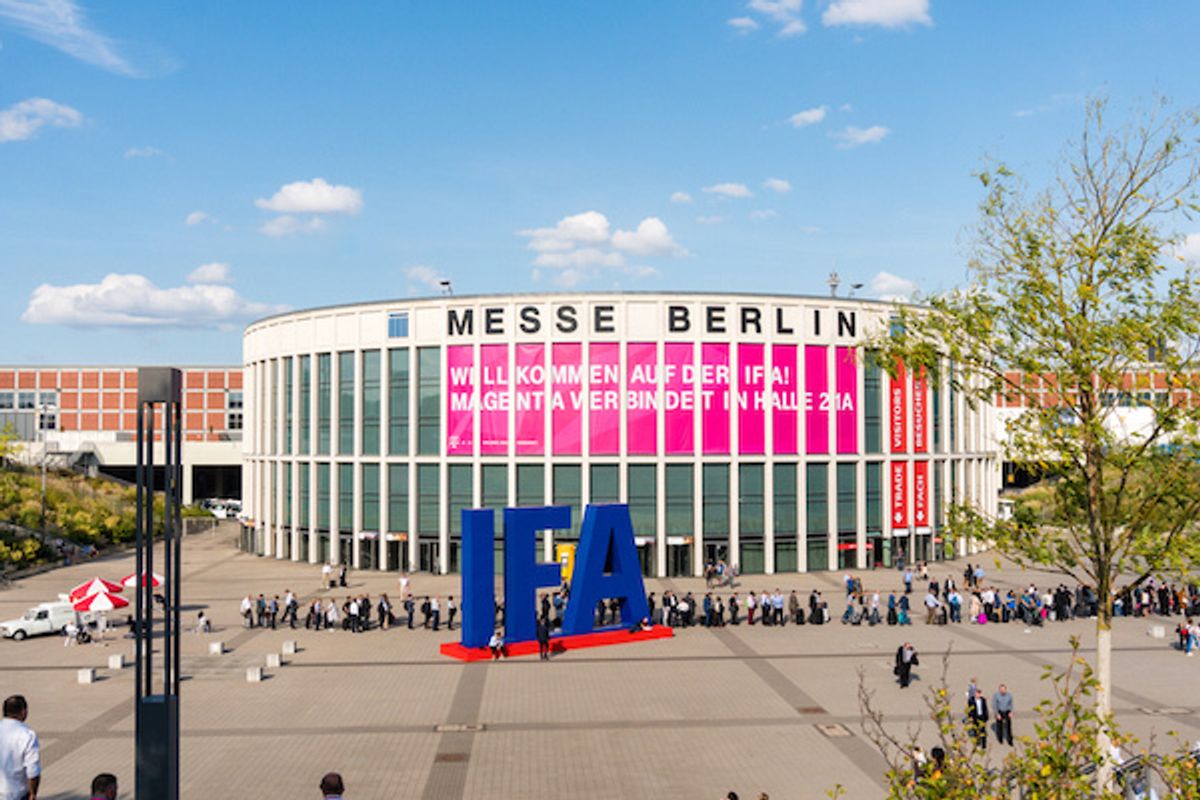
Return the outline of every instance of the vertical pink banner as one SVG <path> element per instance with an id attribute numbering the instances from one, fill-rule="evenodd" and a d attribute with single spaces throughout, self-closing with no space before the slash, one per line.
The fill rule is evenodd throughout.
<path id="1" fill-rule="evenodd" d="M 508 420 L 512 394 L 508 361 L 509 349 L 508 344 L 487 344 L 480 347 L 480 455 L 508 455 Z"/>
<path id="2" fill-rule="evenodd" d="M 589 347 L 588 392 L 590 455 L 616 455 L 619 450 L 620 400 L 619 344 L 615 343 L 592 343 Z"/>
<path id="3" fill-rule="evenodd" d="M 664 344 L 664 367 L 663 386 L 665 450 L 667 455 L 693 455 L 695 450 L 694 443 L 694 430 L 695 390 L 693 355 L 693 344 L 685 342 L 669 342 Z"/>
<path id="4" fill-rule="evenodd" d="M 908 515 L 907 492 L 907 461 L 893 461 L 890 466 L 891 470 L 891 492 L 892 526 L 894 530 L 903 530 L 909 528 Z"/>
<path id="5" fill-rule="evenodd" d="M 516 367 L 515 398 L 515 442 L 517 455 L 545 455 L 544 433 L 545 403 L 545 365 L 543 344 L 517 344 L 515 356 Z"/>
<path id="6" fill-rule="evenodd" d="M 907 452 L 907 380 L 905 368 L 903 363 L 898 362 L 896 377 L 889 380 L 890 452 L 901 453 Z"/>
<path id="7" fill-rule="evenodd" d="M 836 445 L 838 454 L 854 454 L 858 452 L 858 392 L 858 369 L 856 347 L 837 347 L 835 354 L 835 386 L 836 392 L 834 396 L 836 428 Z"/>
<path id="8" fill-rule="evenodd" d="M 806 453 L 811 454 L 825 454 L 829 452 L 829 379 L 827 361 L 827 347 L 819 345 L 807 345 L 805 349 L 805 411 Z"/>
<path id="9" fill-rule="evenodd" d="M 765 453 L 765 410 L 766 404 L 765 345 L 755 343 L 743 343 L 738 345 L 738 389 L 737 404 L 739 421 L 738 432 L 738 453 L 743 454 L 757 455 Z"/>
<path id="10" fill-rule="evenodd" d="M 929 526 L 929 461 L 915 461 L 913 465 L 913 513 L 914 527 L 924 528 Z"/>
<path id="11" fill-rule="evenodd" d="M 448 455 L 473 455 L 474 436 L 473 423 L 473 412 L 478 400 L 476 393 L 477 375 L 474 363 L 472 345 L 452 345 L 447 347 L 447 434 L 446 451 Z"/>
<path id="12" fill-rule="evenodd" d="M 583 390 L 582 343 L 554 343 L 551 350 L 552 366 L 552 387 L 551 398 L 552 420 L 552 450 L 555 455 L 581 455 Z"/>
<path id="13" fill-rule="evenodd" d="M 657 451 L 657 421 L 658 387 L 657 343 L 628 343 L 626 361 L 627 376 L 626 381 L 626 421 L 627 453 L 631 455 L 654 455 Z"/>
<path id="14" fill-rule="evenodd" d="M 793 455 L 798 453 L 798 427 L 797 420 L 799 392 L 797 349 L 795 345 L 777 345 L 772 346 L 771 390 L 773 415 L 772 450 L 776 455 Z"/>
<path id="15" fill-rule="evenodd" d="M 913 439 L 913 453 L 928 453 L 928 418 L 926 401 L 927 387 L 926 371 L 922 365 L 913 376 L 913 387 L 911 403 Z"/>
<path id="16" fill-rule="evenodd" d="M 704 343 L 701 347 L 701 382 L 702 446 L 704 454 L 730 454 L 730 420 L 729 395 L 730 385 L 728 344 Z"/>

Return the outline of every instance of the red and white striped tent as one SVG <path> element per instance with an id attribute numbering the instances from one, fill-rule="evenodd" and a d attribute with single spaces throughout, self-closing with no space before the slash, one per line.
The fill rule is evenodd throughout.
<path id="1" fill-rule="evenodd" d="M 77 611 L 106 611 L 129 606 L 129 601 L 124 598 L 109 592 L 101 592 L 96 594 L 89 595 L 80 599 L 73 604 L 73 608 Z"/>
<path id="2" fill-rule="evenodd" d="M 97 577 L 73 588 L 69 593 L 69 597 L 72 602 L 100 593 L 118 593 L 122 592 L 124 587 L 122 585 Z"/>
<path id="3" fill-rule="evenodd" d="M 125 587 L 133 588 L 140 584 L 144 586 L 146 582 L 145 575 L 140 582 L 136 573 L 128 575 L 120 583 Z M 149 576 L 149 581 L 151 586 L 156 588 L 162 585 L 164 580 L 163 576 L 157 573 L 154 573 Z"/>

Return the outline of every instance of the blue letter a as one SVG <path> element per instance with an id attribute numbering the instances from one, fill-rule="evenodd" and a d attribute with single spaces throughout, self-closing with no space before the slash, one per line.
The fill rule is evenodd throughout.
<path id="1" fill-rule="evenodd" d="M 586 634 L 594 629 L 595 609 L 598 601 L 607 598 L 621 599 L 621 625 L 629 628 L 649 614 L 628 506 L 623 504 L 607 505 L 587 505 L 572 576 L 570 600 L 565 616 L 563 630 L 566 635 Z M 612 573 L 605 574 L 606 562 L 610 553 L 612 557 Z"/>

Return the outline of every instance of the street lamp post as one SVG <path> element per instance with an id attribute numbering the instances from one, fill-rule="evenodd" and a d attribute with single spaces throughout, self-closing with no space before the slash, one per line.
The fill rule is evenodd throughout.
<path id="1" fill-rule="evenodd" d="M 44 401 L 39 405 L 40 412 L 36 420 L 39 431 L 41 443 L 41 499 L 40 528 L 44 545 L 46 538 L 46 509 L 47 487 L 47 452 L 46 417 L 48 406 Z"/>

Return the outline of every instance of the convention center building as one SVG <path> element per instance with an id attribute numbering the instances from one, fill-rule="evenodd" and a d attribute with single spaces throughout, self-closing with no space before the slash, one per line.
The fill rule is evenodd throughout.
<path id="1" fill-rule="evenodd" d="M 899 558 L 930 561 L 974 550 L 974 544 L 945 537 L 946 509 L 956 499 L 994 515 L 1001 481 L 993 406 L 966 403 L 950 383 L 900 368 L 892 379 L 873 358 L 868 342 L 891 324 L 892 304 L 852 298 L 777 295 L 616 292 L 612 293 L 446 296 L 319 308 L 282 314 L 251 323 L 244 335 L 243 501 L 250 547 L 264 556 L 365 569 L 452 572 L 460 569 L 461 509 L 570 505 L 572 528 L 543 532 L 543 559 L 559 559 L 577 538 L 586 503 L 628 503 L 644 572 L 656 576 L 699 575 L 708 561 L 721 560 L 747 574 L 889 567 Z"/>

